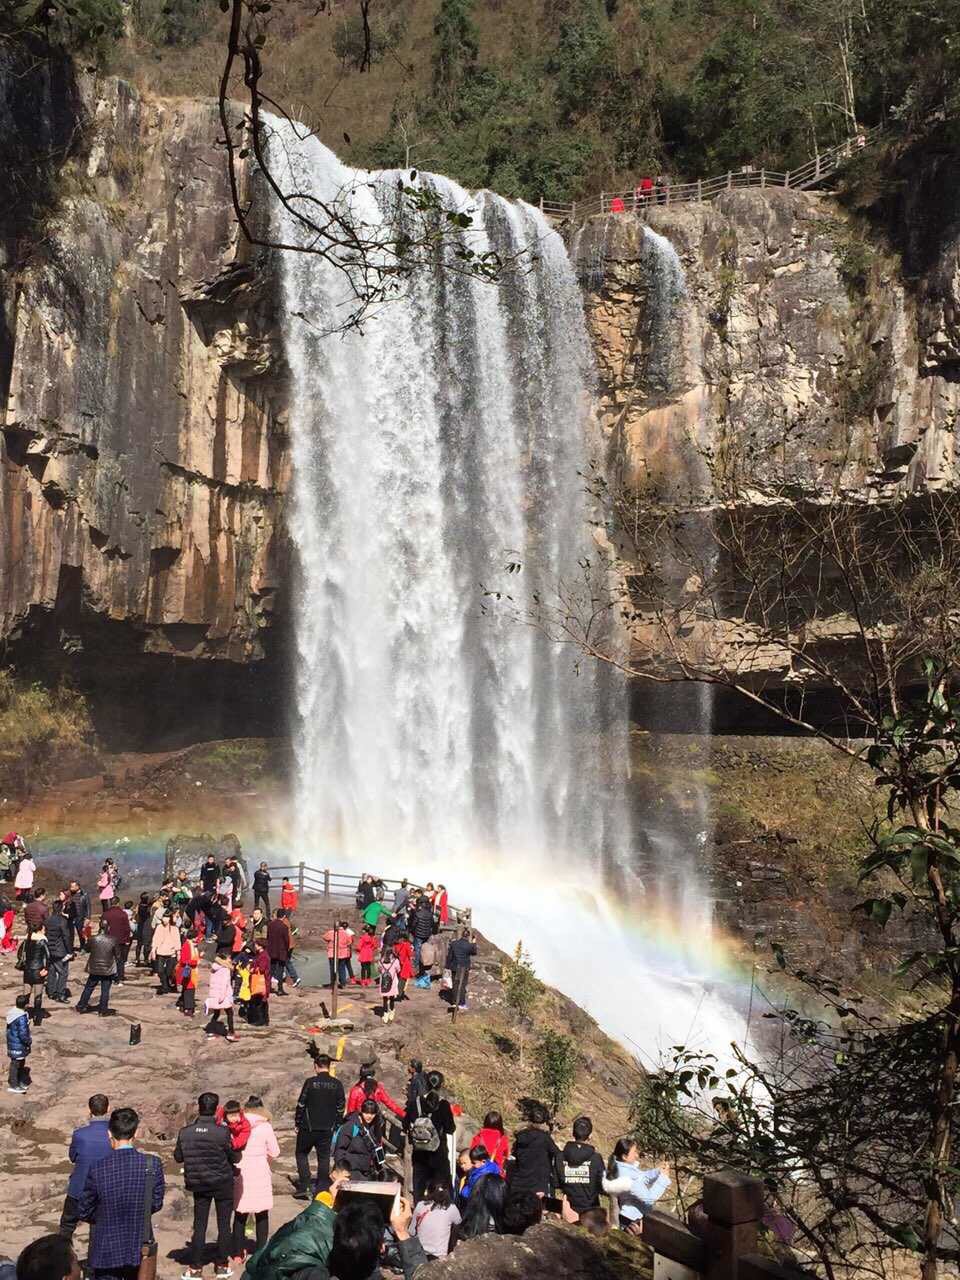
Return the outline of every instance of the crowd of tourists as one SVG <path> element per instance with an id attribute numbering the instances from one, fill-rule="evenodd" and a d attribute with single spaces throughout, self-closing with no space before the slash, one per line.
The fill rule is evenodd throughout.
<path id="1" fill-rule="evenodd" d="M 574 1121 L 572 1142 L 556 1146 L 546 1106 L 527 1101 L 523 1125 L 510 1138 L 498 1111 L 490 1111 L 476 1133 L 446 1090 L 443 1074 L 411 1059 L 405 1097 L 394 1099 L 368 1062 L 348 1091 L 336 1076 L 336 1063 L 312 1047 L 313 1073 L 305 1080 L 294 1109 L 296 1196 L 310 1203 L 271 1236 L 272 1166 L 282 1152 L 262 1091 L 224 1100 L 207 1091 L 198 1098 L 196 1119 L 181 1130 L 171 1152 L 193 1201 L 193 1223 L 182 1280 L 201 1280 L 211 1212 L 215 1214 L 214 1278 L 221 1280 L 242 1272 L 246 1280 L 369 1280 L 390 1267 L 408 1277 L 464 1240 L 489 1233 L 519 1234 L 551 1214 L 596 1233 L 610 1229 L 603 1196 L 615 1197 L 615 1225 L 636 1234 L 644 1211 L 662 1195 L 669 1181 L 660 1169 L 643 1167 L 635 1142 L 620 1139 L 606 1163 L 591 1142 L 592 1122 L 584 1115 Z M 43 1025 L 44 1001 L 66 1002 L 71 960 L 85 958 L 85 982 L 75 1009 L 91 1012 L 111 1016 L 110 995 L 132 964 L 153 969 L 159 996 L 174 998 L 183 1017 L 194 1017 L 201 956 L 210 955 L 206 1034 L 236 1040 L 235 1007 L 251 1026 L 268 1026 L 270 999 L 301 983 L 292 959 L 296 948 L 298 896 L 290 881 L 280 883 L 280 906 L 271 908 L 273 880 L 266 862 L 253 875 L 254 909 L 245 915 L 246 876 L 238 859 L 206 859 L 195 879 L 181 873 L 152 894 L 124 901 L 119 868 L 108 858 L 97 879 L 98 915 L 78 881 L 52 899 L 35 883 L 36 865 L 20 841 L 6 867 L 14 895 L 0 898 L 0 949 L 15 950 L 24 985 L 6 1019 L 10 1092 L 27 1091 L 34 1029 Z M 138 1112 L 97 1093 L 89 1099 L 89 1117 L 69 1142 L 70 1174 L 58 1233 L 28 1245 L 16 1263 L 16 1280 L 63 1280 L 79 1276 L 72 1242 L 79 1222 L 91 1224 L 87 1274 L 98 1280 L 134 1280 L 154 1245 L 152 1218 L 163 1206 L 166 1187 L 162 1160 L 137 1150 Z M 441 928 L 451 923 L 446 888 L 400 883 L 388 907 L 383 882 L 365 874 L 356 889 L 359 926 L 341 918 L 325 935 L 332 984 L 379 985 L 382 1019 L 391 1022 L 410 982 L 430 986 Z M 478 945 L 469 930 L 455 928 L 444 956 L 444 992 L 455 1008 L 466 1008 L 469 970 Z M 17 912 L 22 912 L 23 936 L 17 939 Z"/>

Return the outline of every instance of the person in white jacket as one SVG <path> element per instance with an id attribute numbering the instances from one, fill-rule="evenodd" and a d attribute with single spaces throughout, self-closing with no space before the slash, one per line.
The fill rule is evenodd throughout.
<path id="1" fill-rule="evenodd" d="M 619 1224 L 621 1228 L 637 1235 L 641 1234 L 643 1214 L 651 1209 L 662 1196 L 670 1185 L 670 1179 L 664 1171 L 656 1167 L 646 1169 L 640 1168 L 640 1154 L 636 1142 L 627 1137 L 618 1140 L 608 1162 L 607 1175 L 603 1182 L 603 1192 L 616 1196 L 619 1204 Z"/>

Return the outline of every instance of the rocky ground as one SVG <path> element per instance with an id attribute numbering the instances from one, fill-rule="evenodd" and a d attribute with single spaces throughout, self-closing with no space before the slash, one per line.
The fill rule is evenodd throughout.
<path id="1" fill-rule="evenodd" d="M 518 1100 L 534 1087 L 530 1066 L 518 1063 L 516 1026 L 504 1008 L 497 953 L 485 942 L 472 983 L 470 1010 L 454 1022 L 437 993 L 412 989 L 394 1024 L 384 1027 L 376 1015 L 378 995 L 373 989 L 352 989 L 342 995 L 339 1013 L 354 1025 L 342 1036 L 321 1031 L 325 961 L 307 956 L 330 917 L 330 911 L 308 902 L 300 918 L 306 984 L 288 997 L 271 999 L 271 1027 L 260 1030 L 239 1023 L 238 1044 L 204 1037 L 202 1015 L 190 1024 L 175 1010 L 173 998 L 158 996 L 146 970 L 131 968 L 130 980 L 115 993 L 116 1019 L 78 1016 L 70 1006 L 55 1006 L 35 1034 L 31 1063 L 34 1085 L 24 1098 L 0 1092 L 0 1122 L 6 1134 L 0 1155 L 0 1252 L 13 1255 L 33 1238 L 57 1227 L 70 1166 L 66 1154 L 69 1133 L 86 1118 L 85 1101 L 92 1092 L 106 1092 L 112 1105 L 131 1104 L 142 1114 L 140 1144 L 163 1158 L 168 1184 L 165 1206 L 156 1219 L 162 1280 L 176 1276 L 190 1229 L 192 1206 L 171 1156 L 177 1129 L 191 1118 L 198 1093 L 211 1088 L 225 1099 L 260 1092 L 273 1119 L 283 1153 L 274 1170 L 275 1207 L 270 1222 L 275 1228 L 304 1207 L 291 1196 L 294 1161 L 293 1107 L 302 1081 L 310 1072 L 309 1044 L 340 1058 L 337 1073 L 349 1086 L 361 1062 L 374 1059 L 389 1090 L 402 1101 L 407 1059 L 415 1053 L 446 1076 L 449 1096 L 462 1104 L 465 1135 L 487 1106 L 498 1105 L 513 1124 Z M 561 1143 L 573 1116 L 584 1110 L 595 1117 L 599 1147 L 605 1151 L 626 1125 L 629 1100 L 638 1078 L 630 1058 L 560 994 L 547 992 L 537 1016 L 539 1022 L 573 1032 L 583 1055 L 575 1093 L 562 1119 Z M 504 1242 L 499 1260 L 483 1255 L 482 1270 L 438 1274 L 509 1276 L 534 1274 L 520 1242 Z M 581 1242 L 579 1267 L 566 1274 L 598 1277 L 639 1274 L 629 1270 L 608 1270 L 596 1246 Z M 20 985 L 10 957 L 0 960 L 0 1001 L 9 1008 Z M 142 1043 L 132 1048 L 128 1033 L 133 1022 L 142 1024 Z M 76 995 L 82 964 L 73 963 L 70 986 Z M 200 998 L 207 982 L 202 972 Z M 86 1227 L 77 1236 L 85 1244 Z"/>

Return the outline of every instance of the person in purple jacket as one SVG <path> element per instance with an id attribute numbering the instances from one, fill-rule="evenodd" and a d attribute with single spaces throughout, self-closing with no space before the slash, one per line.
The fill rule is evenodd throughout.
<path id="1" fill-rule="evenodd" d="M 90 1097 L 88 1104 L 90 1119 L 89 1123 L 74 1130 L 71 1138 L 68 1155 L 74 1167 L 69 1180 L 58 1235 L 71 1241 L 79 1222 L 78 1203 L 86 1183 L 87 1175 L 93 1166 L 112 1153 L 108 1128 L 109 1101 L 106 1095 L 97 1094 Z"/>

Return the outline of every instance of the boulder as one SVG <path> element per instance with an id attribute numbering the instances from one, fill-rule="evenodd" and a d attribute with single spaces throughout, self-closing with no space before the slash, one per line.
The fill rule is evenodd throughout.
<path id="1" fill-rule="evenodd" d="M 548 1222 L 530 1229 L 521 1237 L 487 1235 L 460 1244 L 448 1258 L 430 1264 L 417 1274 L 424 1280 L 541 1280 L 548 1275 L 570 1280 L 650 1280 L 653 1274 L 653 1254 L 645 1245 L 621 1232 L 612 1232 L 602 1237 L 596 1237 L 579 1228 L 556 1222 Z"/>

